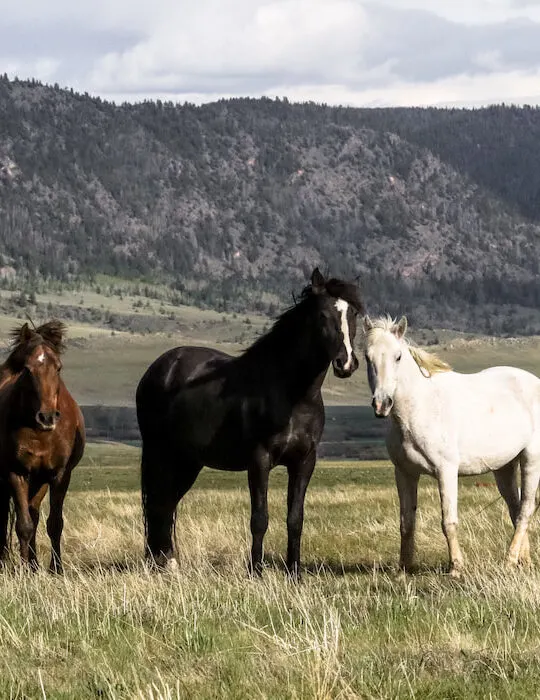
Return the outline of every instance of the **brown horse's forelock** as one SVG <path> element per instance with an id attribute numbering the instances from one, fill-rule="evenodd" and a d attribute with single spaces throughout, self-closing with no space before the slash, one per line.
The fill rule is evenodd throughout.
<path id="1" fill-rule="evenodd" d="M 13 369 L 21 369 L 29 355 L 39 344 L 44 344 L 58 355 L 62 354 L 65 349 L 65 339 L 66 325 L 60 321 L 54 320 L 46 323 L 34 329 L 30 329 L 27 323 L 14 328 L 10 331 L 12 349 L 10 354 L 4 363 Z"/>

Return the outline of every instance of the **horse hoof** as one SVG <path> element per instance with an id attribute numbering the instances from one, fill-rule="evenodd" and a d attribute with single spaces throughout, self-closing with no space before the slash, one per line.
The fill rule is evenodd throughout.
<path id="1" fill-rule="evenodd" d="M 456 580 L 460 580 L 462 578 L 463 574 L 463 569 L 460 567 L 452 566 L 449 572 L 449 576 L 454 579 Z"/>
<path id="2" fill-rule="evenodd" d="M 254 565 L 250 562 L 248 565 L 248 574 L 250 578 L 261 579 L 263 575 L 263 567 L 262 563 L 258 563 Z"/>
<path id="3" fill-rule="evenodd" d="M 296 567 L 294 567 L 290 569 L 288 567 L 287 572 L 287 580 L 291 582 L 292 583 L 297 584 L 301 583 L 302 579 L 302 576 L 300 570 Z"/>
<path id="4" fill-rule="evenodd" d="M 174 558 L 172 558 L 167 560 L 164 564 L 163 569 L 168 572 L 176 572 L 179 570 L 179 566 L 177 560 Z"/>
<path id="5" fill-rule="evenodd" d="M 398 566 L 399 571 L 403 574 L 412 574 L 414 569 L 414 565 L 410 562 L 404 563 L 406 562 L 400 562 Z"/>

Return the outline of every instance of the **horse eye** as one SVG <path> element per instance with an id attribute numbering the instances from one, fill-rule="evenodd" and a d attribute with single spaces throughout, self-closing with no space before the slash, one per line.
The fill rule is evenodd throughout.
<path id="1" fill-rule="evenodd" d="M 398 363 L 401 359 L 402 355 L 401 351 L 396 358 L 396 360 Z"/>

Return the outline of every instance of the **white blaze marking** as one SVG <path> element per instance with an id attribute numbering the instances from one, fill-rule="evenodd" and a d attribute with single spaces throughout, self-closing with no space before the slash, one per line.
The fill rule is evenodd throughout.
<path id="1" fill-rule="evenodd" d="M 335 302 L 335 307 L 341 315 L 341 330 L 343 334 L 345 347 L 347 351 L 347 361 L 344 366 L 344 370 L 349 370 L 352 362 L 353 352 L 352 345 L 351 345 L 347 315 L 349 304 L 341 298 Z"/>
<path id="2" fill-rule="evenodd" d="M 39 363 L 43 363 L 45 359 L 45 355 L 43 352 L 38 356 L 37 360 Z"/>

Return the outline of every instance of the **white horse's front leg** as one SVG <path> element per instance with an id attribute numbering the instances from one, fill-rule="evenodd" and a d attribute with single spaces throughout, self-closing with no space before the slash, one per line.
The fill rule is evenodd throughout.
<path id="1" fill-rule="evenodd" d="M 448 547 L 450 564 L 450 575 L 454 577 L 459 577 L 463 569 L 464 562 L 457 536 L 458 516 L 457 508 L 458 500 L 458 471 L 457 467 L 450 466 L 442 468 L 438 475 L 438 484 L 441 502 L 442 524 L 443 532 L 446 538 Z"/>
<path id="2" fill-rule="evenodd" d="M 419 475 L 412 475 L 403 471 L 397 464 L 395 467 L 395 477 L 400 503 L 400 525 L 401 543 L 399 567 L 407 571 L 411 569 L 414 561 L 415 543 L 415 534 L 417 503 L 417 491 Z"/>
<path id="3" fill-rule="evenodd" d="M 521 493 L 521 501 L 518 516 L 516 522 L 514 535 L 511 542 L 507 558 L 509 564 L 513 565 L 517 565 L 519 561 L 520 555 L 527 547 L 528 541 L 527 530 L 529 521 L 535 509 L 535 498 L 538 487 L 540 476 L 540 465 L 538 456 L 535 455 L 534 459 L 525 453 L 521 458 L 521 480 L 522 484 Z"/>

